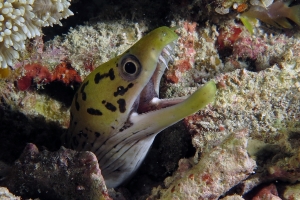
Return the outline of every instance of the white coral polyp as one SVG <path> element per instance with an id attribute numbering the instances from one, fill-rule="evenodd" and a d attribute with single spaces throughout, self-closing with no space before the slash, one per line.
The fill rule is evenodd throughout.
<path id="1" fill-rule="evenodd" d="M 12 66 L 14 60 L 19 58 L 19 54 L 18 51 L 25 49 L 25 40 L 28 38 L 32 38 L 41 34 L 41 27 L 49 26 L 53 26 L 53 24 L 57 24 L 62 25 L 60 20 L 74 14 L 68 9 L 70 5 L 69 0 L 0 0 L 0 60 L 1 68 L 7 68 L 8 66 Z"/>

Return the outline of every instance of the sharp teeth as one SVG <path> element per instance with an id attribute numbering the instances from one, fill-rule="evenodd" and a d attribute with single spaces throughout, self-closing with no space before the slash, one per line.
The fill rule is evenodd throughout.
<path id="1" fill-rule="evenodd" d="M 162 63 L 168 68 L 168 63 L 170 60 L 173 61 L 172 55 L 173 51 L 173 48 L 172 48 L 175 44 L 176 43 L 173 43 L 166 45 L 164 49 L 162 51 L 161 55 L 159 57 L 159 61 Z"/>
<path id="2" fill-rule="evenodd" d="M 171 55 L 169 51 L 168 52 L 169 49 L 168 48 L 164 48 L 162 52 L 163 55 L 163 53 L 166 54 L 169 58 Z"/>
<path id="3" fill-rule="evenodd" d="M 170 45 L 169 43 L 168 45 L 166 45 L 165 49 L 166 49 L 172 52 L 173 50 L 171 46 Z"/>
<path id="4" fill-rule="evenodd" d="M 168 64 L 164 57 L 161 55 L 159 57 L 159 61 L 162 62 L 168 69 Z"/>

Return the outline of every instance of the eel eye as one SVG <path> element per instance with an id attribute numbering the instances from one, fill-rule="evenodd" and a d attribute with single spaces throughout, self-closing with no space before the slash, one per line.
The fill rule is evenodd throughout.
<path id="1" fill-rule="evenodd" d="M 120 64 L 121 68 L 119 69 L 121 77 L 128 81 L 131 81 L 137 78 L 139 75 L 141 71 L 141 65 L 138 59 L 133 55 L 126 55 L 121 59 Z"/>

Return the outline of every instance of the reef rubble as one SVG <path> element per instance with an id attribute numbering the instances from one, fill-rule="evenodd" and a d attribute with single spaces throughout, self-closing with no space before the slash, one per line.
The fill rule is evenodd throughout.
<path id="1" fill-rule="evenodd" d="M 6 186 L 11 191 L 24 198 L 34 198 L 38 197 L 44 199 L 76 199 L 80 198 L 85 199 L 95 199 L 112 200 L 110 198 L 101 173 L 97 159 L 93 153 L 89 152 L 78 152 L 62 147 L 57 151 L 52 153 L 46 150 L 40 152 L 34 144 L 27 144 L 20 158 L 8 169 L 2 184 Z M 0 196 L 1 200 L 4 196 Z"/>

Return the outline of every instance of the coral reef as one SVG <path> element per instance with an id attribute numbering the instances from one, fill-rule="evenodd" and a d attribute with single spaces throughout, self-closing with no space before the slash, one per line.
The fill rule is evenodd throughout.
<path id="1" fill-rule="evenodd" d="M 179 30 L 177 33 L 181 35 L 180 39 L 178 41 L 179 45 L 178 46 L 178 52 L 180 52 L 181 53 L 177 56 L 181 59 L 176 59 L 171 68 L 167 72 L 166 76 L 167 80 L 168 80 L 173 83 L 178 83 L 179 79 L 178 75 L 192 68 L 194 64 L 195 51 L 194 47 L 194 43 L 195 31 L 197 24 L 194 22 L 191 23 L 186 21 L 182 23 L 184 28 Z"/>
<path id="2" fill-rule="evenodd" d="M 24 66 L 25 75 L 20 78 L 17 83 L 18 89 L 22 91 L 24 91 L 28 89 L 31 85 L 33 81 L 33 80 L 38 84 L 45 83 L 43 84 L 50 82 L 51 78 L 51 75 L 49 71 L 46 67 L 44 67 L 39 64 L 34 63 L 34 64 Z"/>
<path id="3" fill-rule="evenodd" d="M 269 199 L 276 200 L 280 200 L 282 199 L 278 197 L 278 193 L 275 185 L 273 184 L 270 185 L 266 187 L 265 187 L 258 192 L 252 199 L 253 200 L 260 200 Z"/>
<path id="4" fill-rule="evenodd" d="M 75 69 L 68 63 L 65 63 L 65 62 L 56 66 L 55 71 L 54 69 L 53 75 L 51 79 L 51 81 L 56 81 L 54 80 L 61 81 L 66 85 L 70 85 L 70 84 L 75 82 L 80 83 L 82 82 L 81 78 Z"/>
<path id="5" fill-rule="evenodd" d="M 203 154 L 201 160 L 193 168 L 185 170 L 189 167 L 179 166 L 179 171 L 171 178 L 167 178 L 164 182 L 167 189 L 161 189 L 159 192 L 155 189 L 158 194 L 154 194 L 148 199 L 218 199 L 223 194 L 248 176 L 253 173 L 256 166 L 255 161 L 248 156 L 246 148 L 247 146 L 247 130 L 240 130 L 233 133 L 220 145 Z"/>
<path id="6" fill-rule="evenodd" d="M 25 58 L 19 62 L 15 62 L 13 68 L 17 69 L 29 65 L 35 64 L 35 63 L 45 67 L 56 77 L 69 76 L 71 75 L 75 81 L 79 78 L 72 72 L 73 75 L 64 73 L 65 70 L 61 71 L 62 70 L 57 71 L 57 67 L 66 64 L 71 65 L 77 72 L 80 76 L 82 80 L 96 67 L 112 58 L 126 50 L 142 37 L 143 34 L 147 29 L 146 25 L 129 22 L 119 21 L 110 23 L 101 22 L 90 25 L 83 26 L 79 26 L 70 29 L 69 33 L 64 36 L 58 36 L 54 39 L 45 43 L 45 45 L 41 37 L 36 37 L 24 52 Z M 72 82 L 72 80 L 64 80 L 59 78 L 60 81 L 65 82 Z M 24 72 L 22 76 L 27 75 Z"/>
<path id="7" fill-rule="evenodd" d="M 197 148 L 197 152 L 208 152 L 213 148 L 221 143 L 223 138 L 227 137 L 227 131 L 233 131 L 240 128 L 248 128 L 250 133 L 251 141 L 250 139 L 247 149 L 249 153 L 256 161 L 260 170 L 248 179 L 255 182 L 245 184 L 245 193 L 249 191 L 253 187 L 253 183 L 257 184 L 269 181 L 280 180 L 294 182 L 299 180 L 299 163 L 297 162 L 299 155 L 299 149 L 294 146 L 299 143 L 296 138 L 298 138 L 297 132 L 299 128 L 298 120 L 300 116 L 298 111 L 299 105 L 299 64 L 294 63 L 293 65 L 287 65 L 280 69 L 276 67 L 271 68 L 258 73 L 249 72 L 244 70 L 238 70 L 224 75 L 218 80 L 223 81 L 216 99 L 216 104 L 208 110 L 185 119 L 185 123 L 189 130 L 193 135 L 193 144 Z M 195 161 L 199 159 L 199 154 L 196 153 Z"/>
<path id="8" fill-rule="evenodd" d="M 234 1 L 230 0 L 226 0 L 224 1 L 220 1 L 219 0 L 218 5 L 215 9 L 215 13 L 216 12 L 220 14 L 228 14 L 230 12 L 230 8 L 233 7 L 238 7 L 239 5 L 243 5 L 248 1 L 246 0 L 240 0 Z"/>
<path id="9" fill-rule="evenodd" d="M 288 8 L 289 4 L 293 1 L 289 1 L 285 2 L 282 0 L 278 0 L 273 3 L 269 5 L 261 6 L 260 2 L 259 5 L 252 5 L 248 11 L 243 13 L 242 16 L 244 16 L 250 18 L 257 18 L 262 21 L 275 27 L 282 28 L 280 27 L 287 28 L 291 28 L 293 27 L 287 19 L 288 18 L 293 21 L 300 26 L 300 14 L 299 16 L 300 9 L 300 5 L 296 5 Z M 252 2 L 255 3 L 257 2 Z"/>
<path id="10" fill-rule="evenodd" d="M 148 28 L 145 25 L 126 22 L 123 21 L 109 24 L 105 23 L 99 23 L 88 26 L 81 26 L 71 30 L 69 34 L 64 37 L 56 37 L 55 39 L 44 44 L 41 37 L 34 38 L 24 53 L 25 59 L 14 63 L 13 70 L 3 69 L 0 73 L 3 77 L 0 81 L 1 89 L 0 93 L 3 100 L 0 104 L 7 103 L 13 109 L 24 113 L 29 117 L 42 116 L 49 122 L 57 122 L 65 128 L 68 127 L 69 121 L 68 105 L 70 105 L 77 86 L 95 67 L 109 59 L 130 46 L 137 40 L 142 37 L 143 32 Z"/>
<path id="11" fill-rule="evenodd" d="M 229 195 L 223 198 L 220 199 L 222 200 L 244 200 L 244 198 L 243 198 L 239 195 L 235 195 L 237 194 L 233 195 Z"/>
<path id="12" fill-rule="evenodd" d="M 17 84 L 18 88 L 20 91 L 24 91 L 28 89 L 34 83 L 38 85 L 44 85 L 50 82 L 55 81 L 60 81 L 66 85 L 68 86 L 69 85 L 75 83 L 81 83 L 82 81 L 80 76 L 79 75 L 69 63 L 68 63 L 63 62 L 58 65 L 57 65 L 52 73 L 45 67 L 41 65 L 36 63 L 30 64 L 25 65 L 23 69 L 24 71 L 24 75 L 23 75 L 18 79 Z"/>
<path id="13" fill-rule="evenodd" d="M 54 24 L 61 24 L 60 20 L 74 14 L 67 8 L 71 5 L 67 0 L 52 0 L 48 1 L 40 0 L 26 0 L 22 1 L 14 0 L 8 0 L 4 2 L 0 2 L 0 25 L 1 29 L 0 34 L 0 56 L 1 68 L 7 68 L 7 66 L 12 66 L 14 60 L 19 58 L 19 51 L 25 50 L 25 41 L 27 38 L 31 38 L 41 35 L 41 27 L 50 26 Z"/>
<path id="14" fill-rule="evenodd" d="M 8 189 L 3 187 L 0 187 L 0 199 L 3 200 L 21 200 L 21 198 L 19 197 L 17 197 L 11 193 L 10 193 Z"/>
<path id="15" fill-rule="evenodd" d="M 299 183 L 294 185 L 288 186 L 287 187 L 283 195 L 283 198 L 286 199 L 295 199 L 295 200 L 300 198 L 300 185 Z"/>
<path id="16" fill-rule="evenodd" d="M 244 27 L 228 22 L 219 30 L 219 34 L 217 38 L 217 43 L 219 48 L 219 52 L 226 57 L 221 58 L 224 60 L 224 69 L 221 68 L 222 71 L 231 71 L 238 68 L 245 68 L 251 71 L 259 71 L 265 69 L 269 67 L 274 63 L 279 63 L 281 58 L 285 53 L 291 51 L 288 49 L 295 49 L 295 44 L 299 44 L 299 41 L 295 38 L 289 37 L 285 34 L 277 34 L 275 35 L 262 32 L 253 37 L 246 31 Z"/>
<path id="17" fill-rule="evenodd" d="M 14 83 L 12 78 L 8 80 L 0 79 L 1 92 L 0 90 L 1 99 L 0 106 L 4 106 L 9 105 L 9 111 L 17 111 L 26 114 L 28 118 L 34 118 L 39 116 L 45 119 L 49 122 L 55 122 L 59 123 L 63 127 L 68 127 L 69 121 L 69 115 L 67 105 L 71 103 L 72 97 L 72 89 L 65 88 L 64 84 L 56 86 L 55 90 L 53 92 L 53 87 L 50 85 L 49 89 L 41 86 L 39 88 L 39 93 L 35 92 L 34 93 L 35 89 L 26 91 L 19 91 L 21 90 L 25 90 L 32 85 L 31 79 L 22 79 L 16 80 L 16 86 Z M 37 76 L 36 81 L 40 80 Z M 48 96 L 51 95 L 51 97 Z"/>
<path id="18" fill-rule="evenodd" d="M 5 178 L 4 183 L 9 190 L 25 197 L 31 197 L 38 196 L 47 199 L 76 199 L 80 198 L 89 199 L 97 199 L 110 200 L 101 172 L 99 168 L 98 162 L 94 154 L 90 152 L 77 152 L 63 148 L 56 152 L 52 153 L 46 150 L 40 152 L 34 144 L 28 144 L 25 148 L 21 156 L 10 169 Z"/>
<path id="19" fill-rule="evenodd" d="M 0 125 L 1 131 L 0 160 L 8 164 L 8 168 L 18 169 L 12 164 L 19 157 L 26 143 L 35 143 L 40 149 L 44 146 L 51 151 L 56 151 L 44 160 L 49 163 L 55 154 L 69 150 L 58 150 L 60 146 L 59 137 L 68 126 L 69 120 L 68 107 L 78 83 L 82 80 L 97 66 L 122 52 L 129 47 L 147 31 L 161 25 L 157 21 L 163 21 L 164 25 L 176 26 L 179 39 L 175 51 L 174 61 L 166 72 L 161 87 L 161 96 L 170 97 L 190 95 L 197 87 L 213 78 L 218 84 L 218 95 L 216 101 L 205 110 L 187 118 L 183 122 L 166 130 L 159 135 L 140 170 L 128 184 L 109 192 L 109 196 L 115 199 L 159 199 L 165 196 L 179 195 L 179 188 L 195 197 L 199 197 L 206 194 L 197 192 L 206 191 L 219 180 L 226 178 L 225 182 L 220 182 L 212 199 L 245 199 L 260 198 L 258 193 L 268 194 L 271 198 L 292 199 L 299 199 L 299 182 L 300 178 L 299 153 L 299 91 L 300 35 L 298 25 L 291 29 L 278 29 L 255 20 L 251 25 L 253 30 L 250 34 L 237 15 L 241 15 L 253 6 L 267 8 L 273 4 L 273 0 L 241 0 L 237 1 L 225 0 L 209 1 L 205 0 L 183 1 L 167 1 L 160 5 L 155 0 L 148 8 L 146 0 L 142 3 L 127 2 L 127 10 L 116 14 L 112 10 L 122 11 L 122 5 L 126 3 L 90 1 L 88 5 L 82 0 L 77 0 L 77 5 L 86 5 L 77 10 L 91 9 L 83 15 L 93 17 L 92 21 L 100 22 L 73 27 L 68 34 L 57 36 L 52 40 L 44 43 L 42 37 L 34 37 L 27 43 L 19 61 L 12 63 L 11 69 L 0 70 Z M 232 167 L 225 158 L 218 163 L 218 156 L 212 152 L 219 152 L 219 156 L 226 156 L 229 160 L 244 155 L 251 165 L 255 159 L 257 168 L 244 172 L 240 165 Z M 247 141 L 247 147 L 242 145 L 241 151 L 250 155 L 235 154 L 234 148 L 229 148 L 230 141 L 236 141 L 235 133 L 241 133 L 237 130 L 247 131 L 249 135 L 244 135 L 238 144 Z M 144 11 L 153 7 L 165 11 L 163 19 L 149 18 L 154 11 Z M 40 194 L 34 190 L 29 190 L 27 198 L 41 198 Z M 23 82 L 23 77 L 29 77 L 30 81 L 24 81 L 24 89 L 17 87 L 19 81 Z M 224 169 L 224 176 L 218 175 L 217 167 Z M 2 170 L 0 161 L 0 177 L 8 171 Z M 95 3 L 102 12 L 95 12 Z M 11 195 L 3 187 L 4 195 Z M 297 5 L 297 1 L 293 1 L 290 7 Z M 0 184 L 7 187 L 2 178 Z M 53 194 L 61 194 L 62 188 Z M 197 184 L 203 184 L 198 188 L 192 187 Z M 209 171 L 208 162 L 214 170 Z M 174 185 L 182 181 L 184 185 Z M 235 177 L 236 171 L 241 177 Z M 62 102 L 61 97 L 68 99 Z M 45 150 L 37 154 L 45 154 Z M 96 13 L 101 13 L 97 19 Z M 143 12 L 147 15 L 144 19 Z M 17 195 L 15 191 L 9 190 Z"/>
<path id="20" fill-rule="evenodd" d="M 242 190 L 237 194 L 243 195 L 261 183 L 277 180 L 289 181 L 293 183 L 299 179 L 297 162 L 299 153 L 295 145 L 297 138 L 299 115 L 299 67 L 300 60 L 299 55 L 299 33 L 293 34 L 293 38 L 281 33 L 267 35 L 263 30 L 253 38 L 242 26 L 228 21 L 220 27 L 219 32 L 214 31 L 213 24 L 209 30 L 202 28 L 194 33 L 194 45 L 196 52 L 194 68 L 178 74 L 181 79 L 177 84 L 167 84 L 166 95 L 188 95 L 191 91 L 185 87 L 195 86 L 191 81 L 192 76 L 196 82 L 202 82 L 208 79 L 211 75 L 215 74 L 219 89 L 215 105 L 207 108 L 207 110 L 186 118 L 184 122 L 192 135 L 193 144 L 197 151 L 194 158 L 194 162 L 201 162 L 202 156 L 221 144 L 224 138 L 228 137 L 228 132 L 243 128 L 248 128 L 251 136 L 247 150 L 258 163 L 258 171 L 255 175 L 251 175 L 245 182 L 241 182 L 237 187 Z M 224 52 L 220 50 L 214 55 L 214 50 L 205 51 L 213 43 L 220 43 L 226 48 Z M 197 36 L 206 32 L 213 41 L 200 42 Z M 215 66 L 212 61 L 222 56 L 221 64 Z M 203 53 L 207 58 L 199 62 L 198 58 Z M 196 47 L 201 43 L 201 49 Z M 252 44 L 258 42 L 259 46 Z M 207 59 L 208 54 L 212 59 Z M 217 39 L 222 34 L 221 39 Z M 205 70 L 201 71 L 204 66 Z M 294 147 L 289 143 L 293 143 Z"/>

